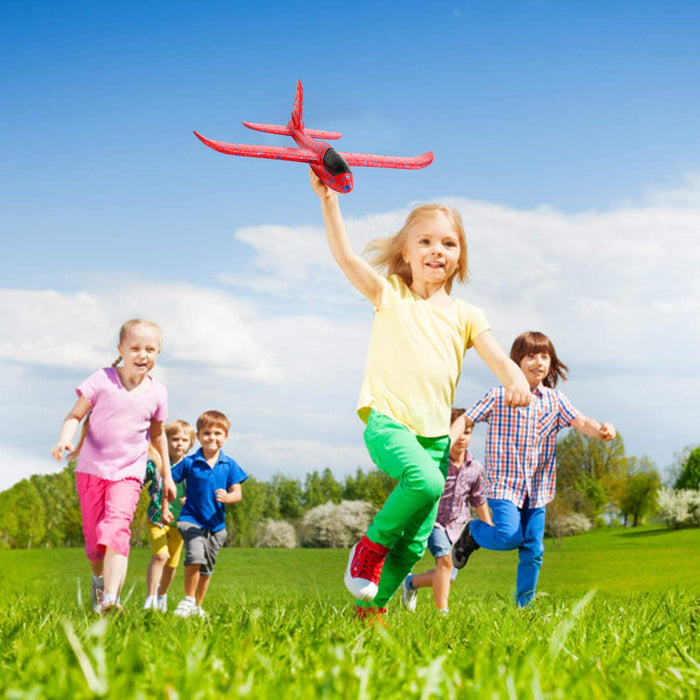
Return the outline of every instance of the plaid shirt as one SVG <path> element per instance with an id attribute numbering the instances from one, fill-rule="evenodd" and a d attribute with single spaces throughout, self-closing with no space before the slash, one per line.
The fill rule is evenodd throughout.
<path id="1" fill-rule="evenodd" d="M 533 390 L 533 400 L 528 407 L 511 408 L 504 404 L 504 387 L 493 388 L 466 412 L 466 416 L 475 423 L 485 421 L 489 422 L 486 438 L 485 462 L 488 498 L 503 499 L 513 502 L 517 507 L 522 507 L 529 496 L 529 508 L 543 507 L 554 498 L 556 474 L 555 456 L 557 433 L 570 425 L 580 415 L 560 391 L 540 385 Z"/>
<path id="2" fill-rule="evenodd" d="M 144 484 L 149 483 L 148 493 L 149 497 L 149 501 L 146 514 L 149 521 L 154 524 L 158 525 L 162 525 L 162 509 L 161 509 L 163 489 L 163 483 L 160 475 L 153 460 L 148 459 L 146 474 L 144 480 Z M 176 484 L 177 496 L 169 505 L 169 509 L 173 517 L 172 526 L 176 523 L 182 508 L 181 498 L 185 497 L 185 485 L 182 481 L 181 483 Z"/>
<path id="3" fill-rule="evenodd" d="M 438 506 L 438 512 L 435 526 L 443 529 L 446 533 L 450 542 L 454 542 L 461 532 L 464 526 L 470 519 L 470 506 L 477 507 L 486 503 L 484 472 L 483 466 L 466 451 L 464 462 L 460 466 L 450 460 L 444 491 Z"/>

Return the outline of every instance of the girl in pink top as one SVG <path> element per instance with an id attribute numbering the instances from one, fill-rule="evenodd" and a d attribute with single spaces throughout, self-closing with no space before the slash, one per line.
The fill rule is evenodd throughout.
<path id="1" fill-rule="evenodd" d="M 140 318 L 126 322 L 120 329 L 118 349 L 119 357 L 112 367 L 97 370 L 76 389 L 78 400 L 64 420 L 58 441 L 52 449 L 52 455 L 60 462 L 65 451 L 79 454 L 76 470 L 76 484 L 81 506 L 86 553 L 92 572 L 92 608 L 98 614 L 119 606 L 119 594 L 126 576 L 130 539 L 130 526 L 136 507 L 146 469 L 149 439 L 161 456 L 165 497 L 170 501 L 175 495 L 175 486 L 171 478 L 167 441 L 163 427 L 167 414 L 167 395 L 165 387 L 149 376 L 161 348 L 161 331 L 155 323 Z M 77 450 L 71 442 L 80 421 L 89 414 L 89 425 Z"/>

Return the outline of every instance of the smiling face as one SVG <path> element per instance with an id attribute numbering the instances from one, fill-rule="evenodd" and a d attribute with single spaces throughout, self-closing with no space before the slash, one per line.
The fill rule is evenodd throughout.
<path id="1" fill-rule="evenodd" d="M 524 356 L 520 363 L 520 367 L 529 383 L 531 390 L 543 383 L 549 374 L 551 363 L 551 359 L 549 354 L 545 352 L 532 352 Z"/>
<path id="2" fill-rule="evenodd" d="M 441 211 L 420 218 L 406 231 L 406 243 L 402 252 L 403 259 L 410 267 L 414 285 L 444 285 L 455 275 L 460 259 L 461 246 L 459 236 L 448 218 Z"/>
<path id="3" fill-rule="evenodd" d="M 201 444 L 203 456 L 208 460 L 215 456 L 223 446 L 228 436 L 228 432 L 222 426 L 215 423 L 210 423 L 200 428 L 197 433 L 197 438 Z"/>
<path id="4" fill-rule="evenodd" d="M 155 365 L 157 357 L 160 352 L 160 333 L 157 327 L 147 323 L 138 323 L 130 326 L 123 335 L 118 348 L 119 353 L 123 361 L 124 371 L 130 376 L 143 379 Z"/>

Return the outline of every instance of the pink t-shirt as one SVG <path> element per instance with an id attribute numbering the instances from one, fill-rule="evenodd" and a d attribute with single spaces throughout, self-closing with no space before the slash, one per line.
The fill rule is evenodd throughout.
<path id="1" fill-rule="evenodd" d="M 76 393 L 86 399 L 91 405 L 89 428 L 79 456 L 76 471 L 94 475 L 110 481 L 117 481 L 129 478 L 143 479 L 146 471 L 150 424 L 152 420 L 167 421 L 167 391 L 163 385 L 148 376 L 149 385 L 130 392 L 122 385 L 116 368 L 98 369 L 76 389 Z"/>

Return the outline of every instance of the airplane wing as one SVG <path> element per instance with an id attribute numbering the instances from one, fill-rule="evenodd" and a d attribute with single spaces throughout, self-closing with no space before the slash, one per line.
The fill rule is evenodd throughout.
<path id="1" fill-rule="evenodd" d="M 292 147 L 281 147 L 228 143 L 211 140 L 194 131 L 194 134 L 207 146 L 215 150 L 226 154 L 260 158 L 283 160 L 310 163 L 321 163 L 320 157 L 314 152 L 307 149 Z"/>
<path id="2" fill-rule="evenodd" d="M 406 157 L 385 156 L 379 155 L 356 153 L 349 153 L 341 152 L 340 154 L 350 166 L 378 167 L 383 168 L 412 169 L 420 169 L 426 167 L 432 163 L 434 157 L 432 152 L 429 151 L 418 156 Z"/>

